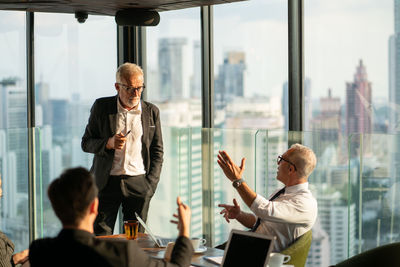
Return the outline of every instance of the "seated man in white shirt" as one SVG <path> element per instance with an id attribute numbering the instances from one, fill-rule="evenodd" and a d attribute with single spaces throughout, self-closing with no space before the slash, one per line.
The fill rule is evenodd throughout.
<path id="1" fill-rule="evenodd" d="M 245 168 L 245 158 L 242 159 L 240 167 L 236 165 L 225 151 L 219 151 L 218 159 L 218 163 L 224 172 L 227 178 L 233 182 L 233 186 L 238 192 L 245 204 L 251 209 L 252 213 L 242 212 L 235 198 L 233 200 L 233 205 L 219 204 L 219 206 L 224 208 L 221 212 L 229 224 L 230 219 L 235 219 L 245 226 L 252 229 L 251 231 L 277 237 L 274 247 L 274 252 L 280 252 L 289 246 L 298 238 L 312 228 L 316 220 L 317 214 L 317 202 L 308 188 L 308 177 L 314 169 L 316 165 L 316 157 L 313 151 L 309 148 L 299 144 L 294 144 L 283 155 L 278 157 L 277 179 L 283 183 L 285 187 L 277 190 L 267 199 L 253 191 L 242 178 L 242 174 Z"/>

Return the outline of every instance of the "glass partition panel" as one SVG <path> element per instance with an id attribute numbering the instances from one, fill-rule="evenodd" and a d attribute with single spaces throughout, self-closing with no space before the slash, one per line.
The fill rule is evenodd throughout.
<path id="1" fill-rule="evenodd" d="M 59 144 L 54 141 L 54 133 L 50 125 L 35 128 L 36 136 L 36 150 L 35 157 L 36 161 L 37 187 L 37 201 L 38 205 L 37 210 L 37 233 L 41 236 L 53 236 L 57 235 L 61 227 L 61 223 L 56 216 L 51 206 L 47 193 L 48 186 L 55 178 L 59 177 L 63 170 L 67 168 L 81 166 L 90 169 L 92 164 L 93 154 L 83 152 L 80 146 L 85 125 L 78 127 L 63 127 L 57 129 L 60 131 L 74 133 L 76 134 L 71 134 L 70 139 L 63 144 Z M 68 151 L 68 155 L 71 160 L 66 165 L 64 156 L 65 150 Z"/>
<path id="2" fill-rule="evenodd" d="M 355 237 L 355 220 L 351 221 L 355 213 L 355 204 L 350 202 L 349 193 L 349 172 L 354 172 L 357 170 L 349 167 L 348 159 L 349 159 L 347 147 L 341 144 L 347 144 L 347 137 L 336 133 L 333 137 L 322 131 L 317 131 L 313 132 L 301 132 L 302 143 L 312 149 L 315 153 L 317 157 L 317 165 L 313 172 L 308 179 L 310 188 L 318 204 L 318 217 L 313 229 L 313 238 L 311 247 L 309 252 L 306 266 L 313 266 L 317 267 L 328 266 L 335 264 L 347 258 L 349 254 L 353 256 Z"/>
<path id="3" fill-rule="evenodd" d="M 35 85 L 36 125 L 39 129 L 39 139 L 40 151 L 36 158 L 42 159 L 37 166 L 40 201 L 38 201 L 38 216 L 39 236 L 52 236 L 56 234 L 59 224 L 53 224 L 58 221 L 54 216 L 47 195 L 47 188 L 49 183 L 61 174 L 64 169 L 79 166 L 90 168 L 92 155 L 82 152 L 80 142 L 89 117 L 90 108 L 96 98 L 115 95 L 116 93 L 114 87 L 117 64 L 116 29 L 114 18 L 102 16 L 90 16 L 84 24 L 79 24 L 72 14 L 59 14 L 35 13 Z"/>
<path id="4" fill-rule="evenodd" d="M 288 38 L 287 1 L 276 1 L 253 0 L 214 6 L 214 65 L 215 85 L 214 106 L 215 112 L 214 125 L 219 128 L 238 129 L 246 128 L 257 129 L 288 129 L 287 119 L 288 109 L 288 55 L 287 51 L 288 45 Z"/>
<path id="5" fill-rule="evenodd" d="M 28 199 L 28 152 L 27 107 L 26 64 L 26 30 L 25 21 L 26 13 L 13 11 L 0 11 L 0 107 L 0 174 L 2 181 L 3 196 L 0 201 L 1 205 L 0 227 L 0 231 L 5 233 L 15 245 L 15 251 L 20 251 L 29 247 L 29 222 Z"/>
<path id="6" fill-rule="evenodd" d="M 244 229 L 244 227 L 234 219 L 228 224 L 220 213 L 222 209 L 218 207 L 218 204 L 228 204 L 232 205 L 234 197 L 237 200 L 242 210 L 249 212 L 249 209 L 241 199 L 236 190 L 232 187 L 232 183 L 224 174 L 217 162 L 218 151 L 223 150 L 227 152 L 235 163 L 240 166 L 242 158 L 246 158 L 245 169 L 242 176 L 251 188 L 255 188 L 256 158 L 256 136 L 257 130 L 229 129 L 211 129 L 213 138 L 213 146 L 214 148 L 212 157 L 210 159 L 211 163 L 210 168 L 213 172 L 213 187 L 214 191 L 213 196 L 214 206 L 214 216 L 213 227 L 215 235 L 215 245 L 221 244 L 227 240 L 231 229 Z M 207 177 L 202 178 L 207 180 Z"/>
<path id="7" fill-rule="evenodd" d="M 201 187 L 198 188 L 198 184 L 199 176 L 201 182 L 201 170 L 198 169 L 201 164 L 201 154 L 199 155 L 200 148 L 199 129 L 168 127 L 162 127 L 164 146 L 164 160 L 159 184 L 155 193 L 150 203 L 148 219 L 148 224 L 156 235 L 173 238 L 177 236 L 177 232 L 176 225 L 169 223 L 172 218 L 172 214 L 176 212 L 176 196 L 181 196 L 183 202 L 192 208 L 192 222 L 191 226 L 192 232 L 199 226 L 195 222 L 199 219 L 201 227 L 201 211 L 197 210 L 193 205 L 197 206 L 197 200 L 199 191 L 201 197 Z M 193 186 L 198 189 L 195 195 L 191 190 Z"/>
<path id="8" fill-rule="evenodd" d="M 357 202 L 357 212 L 354 219 L 357 221 L 357 240 L 356 253 L 364 251 L 386 244 L 400 241 L 400 229 L 399 225 L 400 211 L 397 207 L 400 191 L 398 184 L 398 180 L 395 174 L 395 169 L 400 167 L 394 164 L 393 157 L 398 153 L 396 143 L 398 135 L 363 134 L 352 136 L 352 144 L 357 144 L 350 147 L 355 156 L 353 161 L 358 163 L 358 173 L 351 178 L 356 187 L 352 192 L 352 202 Z"/>

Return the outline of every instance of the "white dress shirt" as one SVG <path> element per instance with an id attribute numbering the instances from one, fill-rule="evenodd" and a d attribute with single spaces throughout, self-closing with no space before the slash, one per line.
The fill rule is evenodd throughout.
<path id="1" fill-rule="evenodd" d="M 118 110 L 116 126 L 116 133 L 121 133 L 125 134 L 129 131 L 131 131 L 129 135 L 127 135 L 127 139 L 122 149 L 115 149 L 115 152 L 112 167 L 110 175 L 127 175 L 132 176 L 141 175 L 146 173 L 143 162 L 142 153 L 142 142 L 141 140 L 143 133 L 141 118 L 141 103 L 139 102 L 137 109 L 128 110 L 122 107 L 118 98 L 117 99 L 117 104 Z"/>
<path id="2" fill-rule="evenodd" d="M 308 183 L 303 183 L 297 185 L 286 187 L 285 192 L 272 201 L 270 201 L 260 195 L 257 196 L 250 208 L 256 216 L 260 218 L 261 220 L 260 224 L 256 230 L 256 232 L 271 236 L 277 236 L 273 251 L 279 252 L 285 249 L 299 237 L 311 229 L 316 221 L 317 215 L 317 202 L 308 188 Z M 279 188 L 271 196 L 271 197 L 280 190 Z"/>

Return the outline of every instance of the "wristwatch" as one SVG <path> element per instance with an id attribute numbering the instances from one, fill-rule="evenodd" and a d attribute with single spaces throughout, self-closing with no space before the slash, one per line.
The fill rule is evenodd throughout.
<path id="1" fill-rule="evenodd" d="M 237 179 L 233 181 L 232 186 L 235 188 L 241 187 L 239 186 L 245 181 L 242 179 Z"/>

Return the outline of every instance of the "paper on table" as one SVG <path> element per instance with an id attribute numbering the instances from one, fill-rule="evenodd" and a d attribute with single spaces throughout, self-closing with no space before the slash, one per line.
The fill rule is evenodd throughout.
<path id="1" fill-rule="evenodd" d="M 220 265 L 222 262 L 223 257 L 221 256 L 208 256 L 210 257 L 205 257 L 203 258 L 213 263 Z"/>

